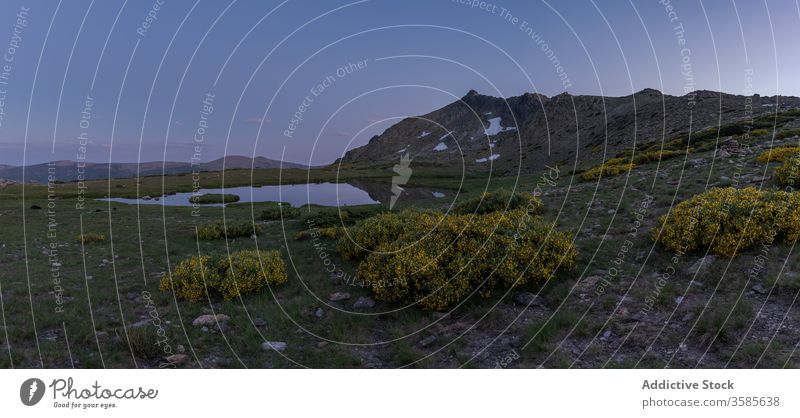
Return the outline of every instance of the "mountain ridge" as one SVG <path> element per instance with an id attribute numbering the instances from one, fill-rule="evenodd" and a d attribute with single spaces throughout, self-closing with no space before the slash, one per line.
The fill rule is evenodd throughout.
<path id="1" fill-rule="evenodd" d="M 295 168 L 305 169 L 309 167 L 298 163 L 284 162 L 263 157 L 249 157 L 237 155 L 230 155 L 214 160 L 197 164 L 172 161 L 151 161 L 139 163 L 102 163 L 86 162 L 83 168 L 85 176 L 84 180 L 100 180 L 167 174 L 176 174 L 191 173 L 196 169 L 200 171 L 220 171 L 224 169 L 249 169 L 280 168 L 288 169 Z M 78 162 L 70 160 L 57 160 L 44 163 L 25 166 L 0 165 L 0 179 L 17 182 L 27 182 L 46 183 L 50 174 L 50 168 L 55 166 L 55 181 L 69 182 L 78 180 L 79 170 Z"/>
<path id="2" fill-rule="evenodd" d="M 580 162 L 602 159 L 604 153 L 612 155 L 637 143 L 668 140 L 682 134 L 755 117 L 771 112 L 800 108 L 800 98 L 788 96 L 746 96 L 703 90 L 694 91 L 682 96 L 670 96 L 650 87 L 626 96 L 573 95 L 566 92 L 550 97 L 536 92 L 505 98 L 483 95 L 472 89 L 458 100 L 426 114 L 406 118 L 370 139 L 366 145 L 349 150 L 333 165 L 374 166 L 396 163 L 401 154 L 409 153 L 415 162 L 439 166 L 464 166 L 470 169 L 499 171 L 499 175 L 511 175 L 517 172 L 535 171 L 547 164 L 567 164 L 577 158 Z"/>

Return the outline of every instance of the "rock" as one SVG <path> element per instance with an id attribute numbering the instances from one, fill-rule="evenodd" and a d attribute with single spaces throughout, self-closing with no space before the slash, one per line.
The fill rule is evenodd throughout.
<path id="1" fill-rule="evenodd" d="M 684 298 L 683 296 L 677 296 L 675 299 L 675 303 L 679 305 L 683 302 Z"/>
<path id="2" fill-rule="evenodd" d="M 203 326 L 202 328 L 201 326 L 201 331 L 204 332 L 209 332 L 209 328 L 207 326 Z"/>
<path id="3" fill-rule="evenodd" d="M 324 317 L 325 314 L 323 309 L 321 308 L 317 308 L 314 313 L 316 318 L 319 319 L 325 318 Z"/>
<path id="4" fill-rule="evenodd" d="M 695 317 L 695 314 L 692 312 L 687 312 L 682 318 L 681 320 L 684 322 L 688 322 L 692 321 Z"/>
<path id="5" fill-rule="evenodd" d="M 351 298 L 351 294 L 344 292 L 336 292 L 329 295 L 329 300 L 335 302 L 346 300 Z"/>
<path id="6" fill-rule="evenodd" d="M 196 318 L 192 323 L 193 326 L 214 326 L 218 323 L 223 323 L 229 320 L 230 318 L 229 316 L 222 314 L 210 315 L 212 314 L 205 314 L 207 315 L 202 315 Z"/>
<path id="7" fill-rule="evenodd" d="M 317 349 L 318 348 L 322 348 L 328 345 L 328 342 L 326 341 L 321 341 L 316 344 Z"/>
<path id="8" fill-rule="evenodd" d="M 264 319 L 260 318 L 255 318 L 253 322 L 253 324 L 257 327 L 261 328 L 266 327 L 267 323 Z"/>
<path id="9" fill-rule="evenodd" d="M 375 302 L 372 298 L 368 297 L 359 297 L 352 307 L 355 309 L 367 309 L 372 308 L 375 306 Z"/>
<path id="10" fill-rule="evenodd" d="M 700 276 L 706 273 L 711 264 L 716 260 L 716 257 L 712 255 L 708 255 L 699 259 L 687 270 L 687 274 Z"/>
<path id="11" fill-rule="evenodd" d="M 30 208 L 32 210 L 41 210 L 42 208 L 40 206 L 36 205 L 31 205 Z"/>
<path id="12" fill-rule="evenodd" d="M 587 276 L 582 279 L 576 286 L 576 293 L 589 293 L 594 291 L 597 283 L 602 277 L 600 276 Z"/>
<path id="13" fill-rule="evenodd" d="M 761 284 L 757 283 L 751 287 L 752 290 L 759 294 L 763 295 L 769 293 L 769 290 Z"/>
<path id="14" fill-rule="evenodd" d="M 434 334 L 423 339 L 418 342 L 418 347 L 423 348 L 427 347 L 434 343 L 437 339 L 437 338 Z"/>
<path id="15" fill-rule="evenodd" d="M 180 344 L 176 346 L 176 351 L 179 353 L 185 353 L 185 347 L 182 345 Z"/>
<path id="16" fill-rule="evenodd" d="M 263 351 L 269 351 L 273 350 L 279 352 L 283 352 L 288 346 L 287 342 L 267 341 L 261 344 L 261 346 Z"/>
<path id="17" fill-rule="evenodd" d="M 130 325 L 131 328 L 140 328 L 146 326 L 150 323 L 150 319 L 146 319 L 144 320 L 138 321 Z"/>
<path id="18" fill-rule="evenodd" d="M 175 354 L 168 356 L 165 360 L 170 363 L 177 365 L 181 365 L 185 363 L 188 358 L 189 357 L 185 354 Z"/>
<path id="19" fill-rule="evenodd" d="M 523 291 L 516 294 L 514 300 L 518 304 L 524 306 L 529 306 L 544 307 L 544 303 L 541 297 L 530 292 Z"/>
<path id="20" fill-rule="evenodd" d="M 600 340 L 605 341 L 609 339 L 607 338 L 610 338 L 612 334 L 611 330 L 607 330 L 601 335 Z"/>

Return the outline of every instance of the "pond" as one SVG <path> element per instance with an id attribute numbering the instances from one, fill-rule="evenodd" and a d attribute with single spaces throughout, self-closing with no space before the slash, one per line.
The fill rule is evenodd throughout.
<path id="1" fill-rule="evenodd" d="M 211 194 L 233 194 L 240 197 L 238 203 L 261 202 L 284 202 L 296 207 L 308 204 L 313 204 L 327 206 L 347 206 L 385 203 L 389 202 L 392 195 L 391 184 L 366 181 L 353 181 L 352 184 L 344 183 L 319 183 L 280 185 L 253 187 L 236 187 L 221 189 L 201 189 L 196 193 L 189 192 L 157 197 L 145 196 L 141 199 L 129 198 L 105 198 L 97 200 L 131 204 L 177 206 L 193 206 L 189 199 L 194 195 Z M 441 198 L 447 195 L 444 191 L 422 188 L 404 188 L 399 199 Z M 220 203 L 215 204 L 204 204 L 201 206 L 224 206 Z"/>

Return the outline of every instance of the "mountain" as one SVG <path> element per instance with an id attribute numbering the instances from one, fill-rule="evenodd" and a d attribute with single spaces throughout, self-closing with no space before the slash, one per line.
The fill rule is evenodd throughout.
<path id="1" fill-rule="evenodd" d="M 285 168 L 308 168 L 302 164 L 283 162 L 262 157 L 227 156 L 222 158 L 193 166 L 189 163 L 177 162 L 111 163 L 86 163 L 83 169 L 86 180 L 102 180 L 112 178 L 127 178 L 139 176 L 149 176 L 167 174 L 189 173 L 196 169 L 203 171 L 219 171 L 223 169 L 241 169 Z M 0 165 L 0 179 L 22 182 L 24 173 L 24 181 L 29 182 L 46 183 L 50 174 L 54 171 L 56 181 L 68 182 L 77 180 L 79 173 L 78 163 L 74 161 L 62 160 L 48 163 L 19 167 Z"/>
<path id="2" fill-rule="evenodd" d="M 530 93 L 507 99 L 483 95 L 473 90 L 457 101 L 425 115 L 406 118 L 370 140 L 366 145 L 350 150 L 337 162 L 354 166 L 384 166 L 398 163 L 402 154 L 410 153 L 413 163 L 462 168 L 462 162 L 468 170 L 487 170 L 490 166 L 501 174 L 532 171 L 546 164 L 567 163 L 571 165 L 576 156 L 580 162 L 602 160 L 604 148 L 610 156 L 639 142 L 669 140 L 679 135 L 780 110 L 800 108 L 800 100 L 796 97 L 778 97 L 744 96 L 708 91 L 696 91 L 683 96 L 671 96 L 652 89 L 646 89 L 628 96 L 613 97 L 561 94 L 551 97 Z"/>

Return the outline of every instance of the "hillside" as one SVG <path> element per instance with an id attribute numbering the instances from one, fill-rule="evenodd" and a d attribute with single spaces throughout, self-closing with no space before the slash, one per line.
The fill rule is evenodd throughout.
<path id="1" fill-rule="evenodd" d="M 337 163 L 359 165 L 383 165 L 397 162 L 401 154 L 409 153 L 415 162 L 443 166 L 461 167 L 462 162 L 471 170 L 488 170 L 490 166 L 498 175 L 511 175 L 518 171 L 529 172 L 554 163 L 572 164 L 576 156 L 582 162 L 601 160 L 604 150 L 609 155 L 643 142 L 669 140 L 680 135 L 781 110 L 800 108 L 800 100 L 796 97 L 779 97 L 743 96 L 707 91 L 698 91 L 685 96 L 671 96 L 652 89 L 645 89 L 629 96 L 613 97 L 562 94 L 551 97 L 530 93 L 505 99 L 483 95 L 472 90 L 460 100 L 425 115 L 405 119 L 370 140 L 368 144 L 349 151 Z"/>

